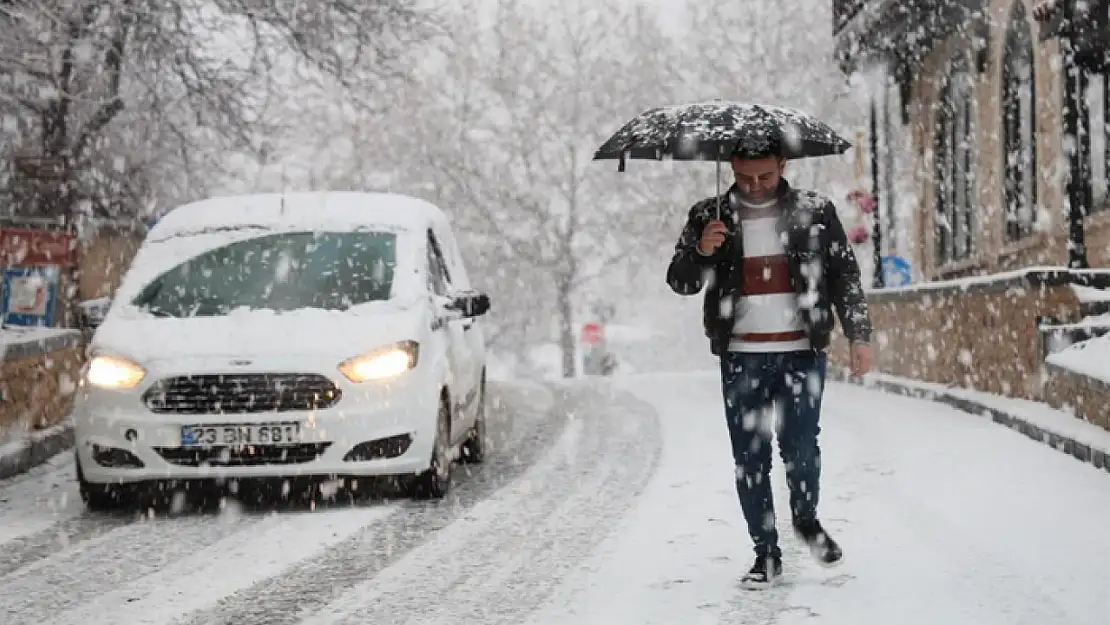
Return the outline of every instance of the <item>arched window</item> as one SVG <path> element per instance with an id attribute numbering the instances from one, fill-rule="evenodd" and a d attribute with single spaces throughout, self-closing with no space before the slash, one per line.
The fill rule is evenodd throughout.
<path id="1" fill-rule="evenodd" d="M 1002 128 L 1004 171 L 1003 186 L 1007 240 L 1013 241 L 1019 240 L 1033 233 L 1037 220 L 1037 191 L 1035 125 L 1036 106 L 1033 38 L 1022 0 L 1015 0 L 1006 33 L 1002 73 Z"/>
<path id="2" fill-rule="evenodd" d="M 940 266 L 969 258 L 974 250 L 973 233 L 974 229 L 973 208 L 976 202 L 972 154 L 975 133 L 973 81 L 968 60 L 964 55 L 959 55 L 952 61 L 939 94 L 935 125 L 934 150 L 936 208 L 934 227 L 934 240 L 936 255 L 936 264 Z"/>

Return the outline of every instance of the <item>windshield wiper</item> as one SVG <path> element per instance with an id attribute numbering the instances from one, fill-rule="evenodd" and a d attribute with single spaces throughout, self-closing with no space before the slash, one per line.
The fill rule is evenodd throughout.
<path id="1" fill-rule="evenodd" d="M 149 314 L 156 317 L 173 317 L 176 316 L 164 309 L 158 307 L 152 306 L 148 306 L 142 310 L 144 310 Z"/>

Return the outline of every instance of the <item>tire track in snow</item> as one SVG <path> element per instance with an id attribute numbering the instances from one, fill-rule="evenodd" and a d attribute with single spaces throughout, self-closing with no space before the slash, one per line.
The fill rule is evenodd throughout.
<path id="1" fill-rule="evenodd" d="M 139 523 L 133 516 L 99 516 L 88 514 L 66 519 L 55 525 L 31 534 L 14 539 L 0 546 L 0 579 L 36 562 L 69 549 L 79 548 L 82 543 L 99 538 L 120 528 Z"/>
<path id="2" fill-rule="evenodd" d="M 75 547 L 35 562 L 0 579 L 0 623 L 11 625 L 26 623 L 50 622 L 49 616 L 74 607 L 129 582 L 153 574 L 172 563 L 208 547 L 231 535 L 248 530 L 265 519 L 260 515 L 224 515 L 216 517 L 157 518 L 149 521 L 133 523 L 85 541 Z"/>
<path id="3" fill-rule="evenodd" d="M 30 552 L 49 544 L 49 536 L 57 535 L 59 531 L 48 532 L 52 528 L 68 522 L 68 526 L 62 527 L 64 541 L 56 548 L 47 548 L 43 555 L 48 555 L 82 538 L 81 524 L 74 522 L 85 511 L 76 487 L 73 456 L 72 452 L 63 452 L 28 472 L 0 482 L 0 566 L 9 566 L 0 570 L 0 576 L 13 570 L 8 564 L 14 560 L 25 563 L 39 558 Z"/>
<path id="4" fill-rule="evenodd" d="M 650 407 L 616 390 L 579 387 L 559 394 L 572 422 L 557 445 L 517 483 L 478 505 L 464 517 L 378 575 L 348 593 L 304 625 L 383 623 L 453 624 L 461 621 L 515 625 L 542 606 L 572 569 L 584 561 L 613 530 L 650 479 L 659 460 L 662 442 L 657 415 Z"/>
<path id="5" fill-rule="evenodd" d="M 495 391 L 491 383 L 491 417 L 496 416 L 498 432 L 511 427 L 501 449 L 496 449 L 483 466 L 471 470 L 466 465 L 458 466 L 459 473 L 470 475 L 461 482 L 456 482 L 448 499 L 438 502 L 407 502 L 386 523 L 362 531 L 291 568 L 226 597 L 215 606 L 186 615 L 174 622 L 180 625 L 242 624 L 273 625 L 298 622 L 300 614 L 321 608 L 349 589 L 374 576 L 492 494 L 524 473 L 566 426 L 567 419 L 551 410 L 557 406 L 549 392 L 540 388 L 500 387 Z M 496 422 L 491 419 L 491 430 Z"/>
<path id="6" fill-rule="evenodd" d="M 222 541 L 235 542 L 236 537 L 247 536 L 242 542 L 249 543 L 259 538 L 255 529 L 279 523 L 274 517 L 251 512 L 247 514 L 193 515 L 137 520 L 134 515 L 113 516 L 87 513 L 81 516 L 60 519 L 53 527 L 14 539 L 0 546 L 0 551 L 5 557 L 5 574 L 0 577 L 0 623 L 7 625 L 48 622 L 53 614 L 79 608 L 87 602 L 149 577 L 211 549 Z M 500 416 L 506 395 L 511 405 L 531 403 L 549 407 L 551 399 L 547 393 L 536 394 L 516 386 L 500 393 L 491 384 L 491 437 L 504 437 L 512 428 L 512 420 Z M 192 602 L 166 619 L 212 604 L 223 594 L 209 600 Z M 72 459 L 62 463 L 67 467 L 72 481 Z M 238 563 L 228 559 L 225 566 L 234 569 Z M 43 485 L 30 484 L 29 489 L 42 491 Z M 235 554 L 214 554 L 215 560 Z M 20 487 L 27 486 L 32 480 L 21 480 Z M 508 449 L 504 456 L 513 458 Z M 364 527 L 362 534 L 372 533 Z M 58 476 L 47 476 L 56 481 Z"/>
<path id="7" fill-rule="evenodd" d="M 51 625 L 161 625 L 194 607 L 214 604 L 227 594 L 282 571 L 292 564 L 369 527 L 387 523 L 399 505 L 361 507 L 313 512 L 298 512 L 271 516 L 252 529 L 250 541 L 234 534 L 211 546 L 158 571 L 80 605 L 65 613 L 51 617 Z M 229 566 L 229 563 L 249 563 L 249 566 Z"/>

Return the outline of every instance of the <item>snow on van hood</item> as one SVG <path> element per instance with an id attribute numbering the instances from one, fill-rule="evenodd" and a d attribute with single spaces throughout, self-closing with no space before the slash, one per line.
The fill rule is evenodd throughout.
<path id="1" fill-rule="evenodd" d="M 151 317 L 134 310 L 110 315 L 98 329 L 92 343 L 93 351 L 109 353 L 144 363 L 177 358 L 245 358 L 303 356 L 334 356 L 337 361 L 404 340 L 418 339 L 421 326 L 426 321 L 417 307 L 404 308 L 393 302 L 376 302 L 345 311 L 310 309 L 279 313 L 261 310 L 235 311 L 225 316 L 182 318 Z"/>

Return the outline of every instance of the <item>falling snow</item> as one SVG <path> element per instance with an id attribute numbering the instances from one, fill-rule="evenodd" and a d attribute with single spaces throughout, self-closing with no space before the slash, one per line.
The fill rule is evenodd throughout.
<path id="1" fill-rule="evenodd" d="M 56 275 L 0 278 L 0 625 L 622 624 L 1107 625 L 1110 498 L 1110 134 L 1105 42 L 1107 2 L 1007 0 L 980 14 L 959 2 L 679 0 L 236 1 L 232 0 L 0 2 L 0 269 L 43 266 L 44 234 L 71 237 Z M 779 152 L 794 203 L 777 231 L 794 293 L 781 308 L 753 292 L 782 278 L 768 254 L 751 270 L 735 197 L 753 182 L 729 158 L 736 153 Z M 780 334 L 714 322 L 757 318 L 780 329 L 832 322 L 827 378 L 784 367 L 782 359 L 711 354 L 711 342 Z M 741 588 L 754 546 L 739 499 L 768 482 L 749 460 L 776 436 L 770 475 L 773 512 L 756 504 L 752 528 L 777 528 L 785 562 L 781 584 L 757 592 Z M 839 568 L 822 568 L 792 530 L 787 476 L 816 468 L 797 488 L 845 551 Z M 136 475 L 208 477 L 104 512 L 94 495 Z M 799 454 L 789 415 L 820 408 L 818 456 Z M 703 252 L 704 224 L 726 220 L 721 248 Z M 345 473 L 400 472 L 402 491 Z M 848 362 L 867 355 L 871 371 L 847 381 Z M 243 437 L 215 447 L 193 436 Z"/>

